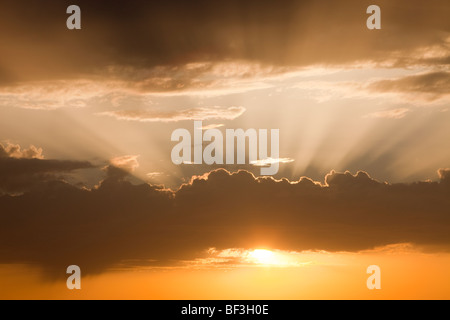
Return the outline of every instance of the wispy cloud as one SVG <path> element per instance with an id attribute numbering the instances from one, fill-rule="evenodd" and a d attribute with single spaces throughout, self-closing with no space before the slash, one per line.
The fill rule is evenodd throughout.
<path id="1" fill-rule="evenodd" d="M 313 262 L 309 260 L 312 254 L 308 252 L 299 252 L 283 250 L 248 249 L 238 248 L 233 248 L 221 250 L 217 250 L 216 248 L 211 248 L 206 251 L 207 256 L 190 261 L 184 261 L 186 265 L 191 268 L 222 268 L 227 269 L 241 267 L 268 267 L 282 268 L 305 267 Z"/>
<path id="2" fill-rule="evenodd" d="M 252 161 L 249 163 L 255 166 L 269 166 L 273 164 L 280 163 L 289 163 L 294 162 L 294 159 L 288 158 L 270 158 L 269 156 L 269 158 L 253 161 Z"/>
<path id="3" fill-rule="evenodd" d="M 209 125 L 205 125 L 200 128 L 203 130 L 216 129 L 224 126 L 224 124 L 211 124 Z"/>
<path id="4" fill-rule="evenodd" d="M 51 110 L 62 108 L 78 108 L 90 106 L 90 102 L 97 98 L 106 97 L 111 94 L 125 90 L 117 82 L 109 81 L 108 82 L 89 79 L 80 79 L 78 80 L 62 80 L 21 83 L 11 86 L 0 88 L 0 106 L 7 106 L 30 109 Z"/>
<path id="5" fill-rule="evenodd" d="M 119 120 L 137 121 L 144 122 L 174 122 L 186 120 L 212 120 L 216 119 L 227 120 L 234 120 L 243 114 L 247 110 L 242 107 L 219 107 L 202 107 L 166 112 L 168 111 L 150 110 L 152 109 L 142 110 L 126 110 L 110 111 L 99 113 L 99 115 L 111 116 Z"/>
<path id="6" fill-rule="evenodd" d="M 388 110 L 384 111 L 376 112 L 365 115 L 364 118 L 376 118 L 395 119 L 401 119 L 405 117 L 410 111 L 409 109 L 405 108 L 400 108 L 398 109 Z"/>
<path id="7" fill-rule="evenodd" d="M 146 174 L 147 177 L 151 179 L 157 178 L 158 177 L 164 174 L 163 172 L 150 172 Z"/>
<path id="8" fill-rule="evenodd" d="M 431 72 L 408 76 L 395 79 L 389 79 L 376 81 L 368 85 L 367 89 L 374 92 L 391 93 L 399 93 L 403 95 L 408 99 L 413 100 L 418 98 L 427 101 L 434 101 L 450 96 L 450 72 L 444 72 L 440 71 L 438 72 Z"/>
<path id="9" fill-rule="evenodd" d="M 116 157 L 110 160 L 110 164 L 116 167 L 129 172 L 133 172 L 135 169 L 139 167 L 138 159 L 139 155 L 126 155 L 124 156 Z"/>

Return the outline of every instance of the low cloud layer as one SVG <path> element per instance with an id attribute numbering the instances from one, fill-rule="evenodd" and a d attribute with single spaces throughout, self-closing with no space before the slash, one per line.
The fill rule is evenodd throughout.
<path id="1" fill-rule="evenodd" d="M 40 265 L 52 276 L 63 275 L 66 265 L 79 264 L 85 273 L 98 273 L 119 263 L 131 265 L 148 264 L 171 265 L 178 261 L 199 258 L 211 247 L 218 249 L 270 247 L 282 250 L 305 250 L 356 251 L 394 243 L 408 243 L 441 250 L 450 250 L 450 218 L 448 214 L 450 187 L 450 169 L 439 170 L 440 182 L 419 182 L 411 184 L 390 184 L 373 180 L 365 171 L 357 174 L 330 172 L 322 185 L 307 178 L 292 182 L 265 177 L 259 178 L 244 170 L 233 174 L 221 169 L 196 178 L 176 191 L 146 184 L 134 185 L 127 181 L 128 172 L 110 165 L 105 171 L 107 176 L 97 187 L 91 190 L 77 188 L 61 181 L 44 181 L 39 187 L 19 196 L 0 196 L 0 253 L 0 263 L 28 263 Z M 33 160 L 35 174 L 44 163 L 54 169 L 56 163 Z M 68 163 L 57 163 L 66 170 Z M 73 163 L 71 168 L 81 166 Z"/>
<path id="2" fill-rule="evenodd" d="M 12 194 L 21 193 L 32 190 L 48 182 L 57 182 L 63 178 L 59 178 L 62 174 L 71 172 L 78 169 L 85 169 L 94 167 L 90 162 L 57 160 L 45 160 L 42 154 L 42 149 L 31 146 L 27 149 L 21 149 L 20 145 L 8 144 L 6 147 L 0 144 L 0 195 L 7 193 Z"/>

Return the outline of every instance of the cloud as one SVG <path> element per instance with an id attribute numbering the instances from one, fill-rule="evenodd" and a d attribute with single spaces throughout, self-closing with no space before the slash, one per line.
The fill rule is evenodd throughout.
<path id="1" fill-rule="evenodd" d="M 110 161 L 111 165 L 117 168 L 124 170 L 128 172 L 132 172 L 139 167 L 139 164 L 137 159 L 140 155 L 126 155 L 124 156 L 116 157 L 111 159 Z"/>
<path id="2" fill-rule="evenodd" d="M 450 169 L 440 169 L 438 172 L 439 176 L 441 180 L 441 183 L 444 184 L 450 185 Z"/>
<path id="3" fill-rule="evenodd" d="M 146 69 L 120 66 L 113 66 L 109 67 L 102 74 L 105 79 L 113 79 L 117 82 L 121 82 L 122 86 L 130 90 L 143 94 L 150 94 L 154 96 L 197 95 L 213 96 L 217 94 L 230 93 L 239 93 L 267 87 L 263 82 L 264 80 L 277 78 L 293 71 L 292 68 L 278 66 L 264 65 L 258 62 L 246 61 L 220 61 L 216 62 L 204 61 L 202 62 L 187 63 L 174 66 L 158 66 Z"/>
<path id="4" fill-rule="evenodd" d="M 370 186 L 372 187 L 380 184 L 379 182 L 373 179 L 364 171 L 360 171 L 353 175 L 348 171 L 344 173 L 340 173 L 333 171 L 326 175 L 325 180 L 325 184 L 330 187 L 347 188 L 361 188 L 366 186 Z"/>
<path id="5" fill-rule="evenodd" d="M 205 268 L 209 269 L 213 267 L 226 269 L 238 267 L 266 267 L 283 268 L 302 267 L 311 264 L 313 261 L 305 261 L 305 258 L 312 258 L 306 253 L 302 253 L 290 251 L 273 250 L 273 251 L 259 249 L 253 250 L 249 250 L 237 248 L 218 250 L 214 248 L 207 249 L 207 257 L 197 259 L 190 261 L 184 261 L 187 267 L 198 269 Z"/>
<path id="6" fill-rule="evenodd" d="M 146 174 L 147 177 L 151 179 L 158 177 L 164 174 L 163 172 L 150 172 Z"/>
<path id="7" fill-rule="evenodd" d="M 91 105 L 93 100 L 103 97 L 107 97 L 114 93 L 125 91 L 126 88 L 119 88 L 120 84 L 110 81 L 99 81 L 99 79 L 73 79 L 69 80 L 63 79 L 51 80 L 32 82 L 14 83 L 8 86 L 0 87 L 0 106 L 42 110 L 53 110 L 61 108 L 81 108 Z"/>
<path id="8" fill-rule="evenodd" d="M 18 159 L 14 158 L 0 158 L 0 193 L 20 193 L 31 189 L 38 186 L 42 183 L 48 181 L 61 181 L 62 179 L 58 178 L 57 174 L 68 173 L 80 169 L 92 168 L 93 166 L 88 162 L 57 160 L 52 160 L 30 159 L 22 158 Z"/>
<path id="9" fill-rule="evenodd" d="M 107 66 L 92 73 L 83 75 L 73 79 L 51 79 L 38 81 L 16 82 L 0 87 L 0 105 L 31 109 L 52 110 L 62 108 L 98 107 L 100 105 L 111 105 L 118 107 L 127 104 L 145 106 L 151 103 L 150 98 L 160 98 L 178 96 L 200 96 L 205 97 L 241 93 L 270 87 L 266 80 L 275 81 L 280 78 L 299 70 L 299 68 L 292 68 L 264 65 L 260 63 L 248 61 L 227 61 L 225 62 L 201 62 L 181 64 L 176 66 L 155 66 L 147 68 L 138 68 L 131 66 Z"/>
<path id="10" fill-rule="evenodd" d="M 224 124 L 211 124 L 209 125 L 203 125 L 201 128 L 202 130 L 217 129 L 224 126 Z"/>
<path id="11" fill-rule="evenodd" d="M 448 169 L 439 171 L 441 182 L 420 182 L 409 184 L 391 184 L 376 181 L 363 171 L 356 174 L 332 172 L 326 176 L 324 185 L 305 178 L 292 182 L 285 179 L 275 180 L 270 177 L 256 177 L 246 171 L 231 173 L 222 169 L 213 171 L 201 177 L 194 177 L 191 182 L 174 191 L 147 184 L 134 185 L 125 179 L 127 172 L 109 165 L 106 171 L 107 176 L 98 186 L 90 190 L 77 188 L 64 183 L 49 183 L 18 196 L 0 196 L 0 253 L 0 263 L 32 263 L 42 266 L 50 276 L 64 275 L 65 266 L 75 263 L 80 265 L 85 274 L 100 272 L 119 263 L 134 265 L 167 265 L 202 257 L 207 249 L 214 247 L 218 251 L 230 248 L 254 249 L 263 245 L 276 249 L 299 252 L 304 250 L 357 251 L 395 243 L 410 243 L 424 247 L 450 250 L 450 222 L 448 214 L 449 198 Z M 31 159 L 36 165 L 45 160 Z"/>
<path id="12" fill-rule="evenodd" d="M 186 120 L 213 120 L 217 119 L 226 120 L 234 120 L 243 114 L 246 109 L 242 107 L 200 107 L 188 109 L 171 111 L 143 110 L 127 110 L 111 111 L 100 113 L 100 115 L 104 115 L 114 117 L 120 120 L 147 122 L 174 122 Z"/>
<path id="13" fill-rule="evenodd" d="M 240 93 L 271 87 L 265 81 L 270 80 L 274 81 L 293 72 L 292 68 L 268 66 L 244 61 L 220 62 L 189 63 L 177 66 L 158 66 L 143 70 L 142 68 L 111 66 L 105 68 L 93 74 L 88 74 L 76 79 L 57 79 L 28 82 L 16 82 L 8 86 L 0 86 L 0 106 L 40 110 L 53 110 L 61 108 L 77 108 L 107 106 L 120 107 L 126 105 L 133 105 L 137 107 L 145 107 L 152 103 L 150 99 L 178 96 L 199 96 L 206 97 Z"/>
<path id="14" fill-rule="evenodd" d="M 256 166 L 269 166 L 276 163 L 289 163 L 294 162 L 294 159 L 288 158 L 278 158 L 276 159 L 272 158 L 268 157 L 270 158 L 253 161 L 251 161 L 250 164 Z"/>
<path id="15" fill-rule="evenodd" d="M 390 110 L 376 112 L 365 115 L 364 118 L 376 118 L 395 119 L 401 119 L 405 117 L 410 111 L 409 109 L 405 108 L 400 108 L 396 109 Z"/>
<path id="16" fill-rule="evenodd" d="M 77 1 L 83 12 L 82 32 L 68 32 L 60 13 L 66 10 L 67 2 L 55 2 L 49 9 L 21 0 L 1 3 L 0 10 L 3 29 L 10 31 L 2 37 L 1 84 L 7 84 L 54 79 L 71 79 L 87 74 L 100 76 L 104 70 L 112 66 L 128 77 L 127 68 L 134 70 L 150 70 L 159 66 L 167 66 L 177 70 L 179 66 L 206 62 L 247 61 L 276 66 L 308 66 L 318 64 L 346 64 L 358 61 L 389 62 L 400 64 L 416 62 L 434 64 L 448 64 L 448 57 L 437 54 L 448 46 L 450 4 L 445 0 L 435 0 L 431 3 L 415 0 L 399 4 L 388 0 L 380 0 L 376 3 L 382 8 L 382 30 L 367 30 L 365 22 L 370 1 L 351 0 L 339 1 L 288 0 L 281 5 L 275 2 L 249 0 L 244 4 L 238 0 L 217 1 L 213 4 L 205 0 L 191 1 L 170 0 L 163 3 L 144 1 L 138 1 L 132 6 L 116 3 L 105 4 L 84 0 Z M 148 84 L 152 87 L 155 83 L 172 90 L 189 84 L 189 78 L 177 77 L 151 76 Z M 434 53 L 431 57 L 424 55 L 411 56 L 421 48 L 432 48 Z"/>
<path id="17" fill-rule="evenodd" d="M 36 147 L 32 145 L 27 149 L 21 149 L 20 145 L 16 144 L 7 143 L 6 147 L 4 146 L 0 143 L 0 158 L 10 157 L 14 158 L 37 159 L 43 159 L 44 157 L 42 153 L 43 152 L 42 148 L 36 148 Z"/>
<path id="18" fill-rule="evenodd" d="M 21 193 L 28 191 L 50 181 L 57 182 L 64 181 L 58 175 L 80 169 L 85 169 L 94 167 L 89 162 L 58 160 L 43 160 L 42 149 L 32 146 L 28 149 L 21 149 L 20 145 L 9 144 L 5 147 L 0 143 L 0 195 L 6 193 L 12 194 Z"/>
<path id="19" fill-rule="evenodd" d="M 450 95 L 450 72 L 438 71 L 436 72 L 431 72 L 415 75 L 407 76 L 402 78 L 391 80 L 381 80 L 371 83 L 368 87 L 369 90 L 376 92 L 380 92 L 387 93 L 391 92 L 396 93 L 400 93 L 406 96 L 410 101 L 418 98 L 427 101 L 433 101 L 445 98 Z"/>

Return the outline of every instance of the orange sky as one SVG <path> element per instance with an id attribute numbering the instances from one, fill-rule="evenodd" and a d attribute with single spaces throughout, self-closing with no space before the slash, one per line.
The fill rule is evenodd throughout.
<path id="1" fill-rule="evenodd" d="M 110 271 L 97 276 L 88 276 L 82 279 L 81 290 L 68 290 L 65 285 L 65 281 L 46 281 L 42 279 L 38 270 L 21 265 L 2 266 L 0 270 L 2 291 L 0 298 L 5 299 L 179 299 L 300 299 L 446 299 L 450 298 L 448 267 L 450 260 L 449 254 L 423 254 L 411 248 L 406 249 L 401 247 L 354 254 L 350 253 L 301 253 L 301 259 L 311 259 L 309 264 L 301 266 L 252 265 L 227 267 L 210 265 L 201 267 L 186 266 L 177 268 L 154 268 Z M 381 290 L 369 290 L 366 286 L 366 267 L 374 263 L 381 267 Z"/>

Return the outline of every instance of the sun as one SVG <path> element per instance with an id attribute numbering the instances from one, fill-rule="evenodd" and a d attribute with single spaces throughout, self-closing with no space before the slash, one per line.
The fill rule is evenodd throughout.
<path id="1" fill-rule="evenodd" d="M 278 263 L 278 262 L 275 255 L 272 251 L 264 249 L 255 249 L 249 253 L 249 257 L 257 263 L 261 264 L 270 265 L 274 265 Z"/>

